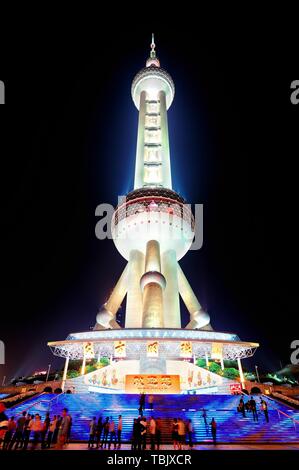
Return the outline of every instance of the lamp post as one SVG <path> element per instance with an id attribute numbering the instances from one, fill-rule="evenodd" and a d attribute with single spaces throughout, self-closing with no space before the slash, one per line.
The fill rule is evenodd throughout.
<path id="1" fill-rule="evenodd" d="M 49 375 L 51 366 L 51 364 L 49 364 L 48 367 L 46 379 L 46 382 L 48 382 Z"/>
<path id="2" fill-rule="evenodd" d="M 260 383 L 259 372 L 258 371 L 258 367 L 259 366 L 255 365 L 256 374 L 258 382 Z"/>

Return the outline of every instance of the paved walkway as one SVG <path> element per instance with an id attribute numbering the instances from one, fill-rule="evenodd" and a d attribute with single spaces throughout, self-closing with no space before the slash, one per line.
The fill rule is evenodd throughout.
<path id="1" fill-rule="evenodd" d="M 235 450 L 246 450 L 244 451 L 253 450 L 299 450 L 299 443 L 297 444 L 259 444 L 261 445 L 253 444 L 219 444 L 215 446 L 212 444 L 208 445 L 204 444 L 196 445 L 193 446 L 193 450 L 221 450 L 219 451 L 228 450 L 228 451 Z M 71 443 L 66 446 L 64 450 L 87 450 L 90 452 L 101 452 L 103 449 L 88 449 L 86 443 Z M 164 445 L 160 447 L 160 450 L 173 450 L 173 446 L 169 445 Z M 131 450 L 131 445 L 125 443 L 120 450 Z M 190 450 L 188 446 L 185 446 L 183 450 L 187 451 Z M 56 450 L 54 448 L 50 450 Z M 111 450 L 115 450 L 112 447 Z M 103 451 L 105 452 L 105 448 Z"/>

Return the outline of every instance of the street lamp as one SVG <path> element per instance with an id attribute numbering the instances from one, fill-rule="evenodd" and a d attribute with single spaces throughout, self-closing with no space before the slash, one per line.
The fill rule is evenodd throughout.
<path id="1" fill-rule="evenodd" d="M 46 382 L 48 382 L 49 375 L 51 366 L 51 364 L 49 364 L 48 367 L 46 379 Z"/>
<path id="2" fill-rule="evenodd" d="M 256 374 L 258 382 L 260 383 L 259 372 L 258 371 L 258 367 L 259 366 L 255 365 Z"/>

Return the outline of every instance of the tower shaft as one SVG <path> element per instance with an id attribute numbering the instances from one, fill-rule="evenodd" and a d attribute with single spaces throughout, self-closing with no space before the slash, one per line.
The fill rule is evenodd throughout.
<path id="1" fill-rule="evenodd" d="M 140 93 L 138 130 L 136 155 L 135 172 L 134 189 L 145 187 L 163 187 L 172 189 L 170 157 L 168 129 L 167 112 L 165 91 L 161 90 L 155 94 L 145 90 Z"/>

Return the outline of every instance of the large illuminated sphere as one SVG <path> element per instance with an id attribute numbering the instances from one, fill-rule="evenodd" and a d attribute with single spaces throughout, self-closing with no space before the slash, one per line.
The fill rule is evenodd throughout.
<path id="1" fill-rule="evenodd" d="M 140 70 L 134 78 L 132 84 L 131 92 L 134 103 L 137 109 L 139 110 L 140 96 L 141 92 L 145 91 L 150 99 L 157 99 L 159 91 L 164 91 L 166 98 L 166 106 L 168 110 L 174 98 L 175 89 L 173 81 L 170 75 L 163 69 L 157 66 L 151 65 Z"/>
<path id="2" fill-rule="evenodd" d="M 128 194 L 124 203 L 117 207 L 112 219 L 112 234 L 116 247 L 123 257 L 128 260 L 131 250 L 138 250 L 145 254 L 147 241 L 156 240 L 159 242 L 161 254 L 168 250 L 174 250 L 176 253 L 177 260 L 181 259 L 189 249 L 192 243 L 194 236 L 194 218 L 189 206 L 187 206 L 184 199 L 174 191 L 164 188 L 143 188 L 132 191 Z"/>

